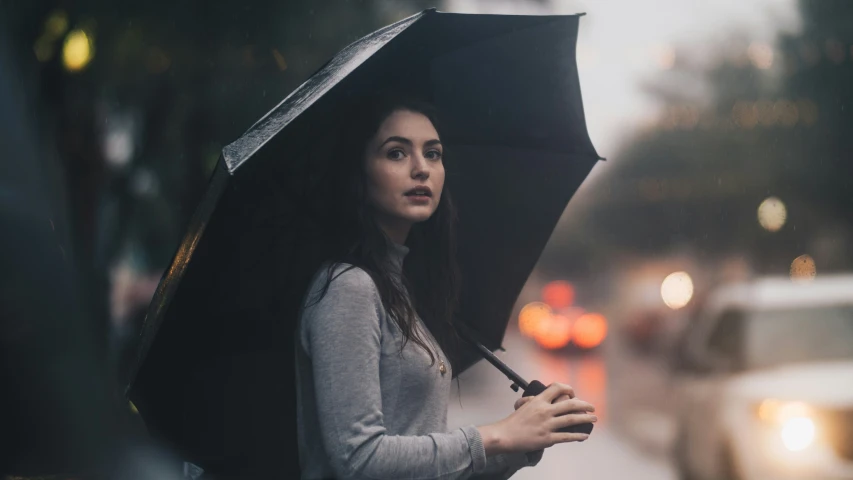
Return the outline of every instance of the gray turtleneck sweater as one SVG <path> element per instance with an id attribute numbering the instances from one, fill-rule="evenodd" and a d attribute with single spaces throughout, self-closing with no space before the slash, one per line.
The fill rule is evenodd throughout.
<path id="1" fill-rule="evenodd" d="M 336 268 L 328 292 L 318 303 L 314 301 L 327 280 L 326 265 L 318 271 L 309 289 L 301 312 L 296 356 L 298 435 L 302 479 L 437 479 L 508 478 L 520 468 L 537 464 L 543 452 L 486 456 L 480 433 L 473 424 L 447 432 L 447 414 L 452 374 L 442 351 L 432 366 L 427 352 L 410 340 L 401 351 L 402 333 L 385 311 L 374 282 L 364 270 L 344 264 Z M 408 248 L 394 243 L 391 254 L 392 273 L 399 277 Z M 428 343 L 438 344 L 418 317 L 416 326 Z M 445 360 L 446 371 L 441 373 L 440 360 Z"/>

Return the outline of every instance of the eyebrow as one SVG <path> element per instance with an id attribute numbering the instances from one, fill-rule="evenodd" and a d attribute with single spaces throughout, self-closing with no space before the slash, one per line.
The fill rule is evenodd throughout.
<path id="1" fill-rule="evenodd" d="M 386 144 L 390 142 L 394 141 L 406 144 L 412 147 L 413 142 L 405 137 L 395 136 L 391 136 L 386 139 L 380 146 L 379 148 L 381 148 Z M 438 144 L 441 144 L 441 141 L 437 139 L 433 139 L 428 141 L 424 144 L 426 147 Z"/>

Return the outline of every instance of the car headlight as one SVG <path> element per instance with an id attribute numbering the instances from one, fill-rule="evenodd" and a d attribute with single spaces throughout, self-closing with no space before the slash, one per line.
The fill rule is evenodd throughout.
<path id="1" fill-rule="evenodd" d="M 815 412 L 809 405 L 801 402 L 787 402 L 771 399 L 760 402 L 756 410 L 756 414 L 760 420 L 777 430 L 785 448 L 792 452 L 804 450 L 814 443 L 816 437 Z"/>
<path id="2" fill-rule="evenodd" d="M 780 434 L 784 445 L 790 452 L 803 450 L 808 447 L 814 442 L 815 436 L 815 424 L 811 418 L 803 417 L 796 417 L 786 420 L 782 427 Z"/>

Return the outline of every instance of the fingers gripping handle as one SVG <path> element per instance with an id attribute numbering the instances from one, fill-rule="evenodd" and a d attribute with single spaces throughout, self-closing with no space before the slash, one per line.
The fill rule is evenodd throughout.
<path id="1" fill-rule="evenodd" d="M 558 431 L 565 433 L 581 433 L 590 434 L 593 428 L 593 423 L 585 423 L 562 428 Z M 531 396 L 535 396 L 543 392 L 547 387 L 537 380 L 533 380 L 528 385 L 526 389 L 524 389 L 523 397 Z"/>

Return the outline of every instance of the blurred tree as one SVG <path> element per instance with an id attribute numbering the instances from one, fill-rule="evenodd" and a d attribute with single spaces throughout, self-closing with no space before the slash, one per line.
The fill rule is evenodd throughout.
<path id="1" fill-rule="evenodd" d="M 785 179 L 802 187 L 806 194 L 849 224 L 853 223 L 853 211 L 850 207 L 853 190 L 853 164 L 848 159 L 853 143 L 853 84 L 849 81 L 853 76 L 853 4 L 842 0 L 800 0 L 804 27 L 801 34 L 783 36 L 779 42 L 786 75 L 783 91 L 787 97 L 810 99 L 814 104 L 815 128 L 803 130 L 795 138 L 789 138 L 786 147 L 794 151 L 793 155 L 798 161 L 792 163 Z"/>
<path id="2" fill-rule="evenodd" d="M 803 31 L 780 36 L 777 47 L 742 41 L 742 48 L 724 48 L 724 58 L 709 69 L 681 60 L 647 89 L 664 104 L 664 113 L 657 123 L 636 136 L 596 187 L 594 205 L 584 215 L 555 234 L 560 240 L 547 259 L 553 269 L 586 275 L 607 270 L 621 252 L 631 255 L 665 255 L 684 250 L 709 263 L 724 256 L 743 254 L 753 262 L 757 272 L 785 274 L 794 258 L 821 243 L 825 232 L 853 224 L 853 164 L 847 161 L 852 141 L 853 119 L 850 114 L 853 86 L 853 3 L 840 0 L 800 2 Z M 774 233 L 761 228 L 757 216 L 758 205 L 770 195 L 780 197 L 786 205 L 787 221 L 782 229 Z M 839 252 L 841 245 L 826 248 L 833 253 L 817 259 L 820 271 L 851 269 L 853 259 Z M 709 102 L 684 96 L 678 87 L 689 81 L 708 85 L 712 94 Z M 577 264 L 577 258 L 586 258 L 586 264 Z"/>

